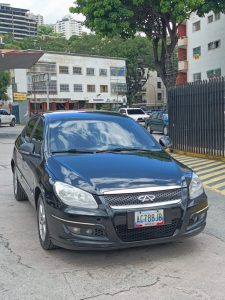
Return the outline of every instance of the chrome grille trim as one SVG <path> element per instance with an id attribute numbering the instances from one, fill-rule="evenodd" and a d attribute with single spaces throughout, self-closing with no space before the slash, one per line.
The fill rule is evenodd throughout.
<path id="1" fill-rule="evenodd" d="M 148 187 L 144 188 L 126 189 L 116 190 L 104 191 L 103 194 L 106 195 L 124 194 L 127 194 L 132 193 L 130 194 L 136 193 L 140 193 L 151 192 L 155 191 L 155 192 L 159 191 L 163 191 L 175 189 L 180 189 L 183 187 L 178 185 L 176 186 L 166 186 Z"/>
<path id="2" fill-rule="evenodd" d="M 131 205 L 112 206 L 111 207 L 112 209 L 117 210 L 137 209 L 153 208 L 158 207 L 176 205 L 181 205 L 182 201 L 181 199 L 178 199 L 169 201 L 162 202 L 158 202 L 149 204 Z"/>

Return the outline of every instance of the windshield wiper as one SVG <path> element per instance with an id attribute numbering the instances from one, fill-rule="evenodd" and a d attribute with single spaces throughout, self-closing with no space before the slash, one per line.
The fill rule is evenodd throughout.
<path id="1" fill-rule="evenodd" d="M 152 151 L 149 149 L 145 149 L 139 148 L 129 147 L 125 148 L 127 147 L 120 147 L 116 148 L 101 150 L 96 150 L 96 153 L 113 152 L 121 152 L 125 151 L 123 152 L 132 151 L 147 152 Z"/>
<path id="2" fill-rule="evenodd" d="M 94 151 L 89 150 L 73 149 L 66 149 L 64 150 L 53 151 L 50 153 L 54 154 L 63 153 L 79 153 L 77 154 L 82 153 L 87 154 L 91 153 L 92 154 L 96 152 Z"/>

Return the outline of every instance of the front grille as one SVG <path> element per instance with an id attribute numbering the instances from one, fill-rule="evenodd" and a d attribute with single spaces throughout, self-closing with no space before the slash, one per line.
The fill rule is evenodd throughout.
<path id="1" fill-rule="evenodd" d="M 172 236 L 177 228 L 178 228 L 180 221 L 180 219 L 174 219 L 171 224 L 163 225 L 159 226 L 139 228 L 129 229 L 128 230 L 127 225 L 119 225 L 115 226 L 117 234 L 122 241 L 125 242 L 141 241 L 146 240 L 161 238 L 168 237 Z"/>
<path id="2" fill-rule="evenodd" d="M 104 198 L 106 202 L 109 206 L 116 206 L 137 205 L 143 205 L 152 203 L 161 202 L 180 199 L 182 198 L 182 190 L 181 188 L 179 189 L 175 189 L 160 191 L 149 192 L 141 193 L 136 193 L 132 194 L 130 193 L 124 194 L 120 194 L 104 195 Z M 138 197 L 142 195 L 154 195 L 155 199 L 152 201 L 145 201 L 144 203 L 139 200 Z"/>

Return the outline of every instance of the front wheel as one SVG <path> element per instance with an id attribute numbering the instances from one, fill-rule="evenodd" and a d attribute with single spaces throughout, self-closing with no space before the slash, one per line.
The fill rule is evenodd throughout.
<path id="1" fill-rule="evenodd" d="M 14 195 L 16 200 L 18 201 L 22 201 L 27 200 L 27 197 L 18 179 L 18 176 L 16 170 L 14 170 L 13 175 L 13 181 Z"/>
<path id="2" fill-rule="evenodd" d="M 11 127 L 14 127 L 15 125 L 15 119 L 12 119 L 11 123 L 10 124 Z"/>
<path id="3" fill-rule="evenodd" d="M 163 134 L 167 136 L 168 134 L 168 128 L 169 127 L 165 126 L 164 125 Z"/>
<path id="4" fill-rule="evenodd" d="M 37 213 L 38 231 L 40 243 L 43 249 L 47 250 L 51 250 L 52 249 L 57 248 L 52 242 L 50 236 L 47 222 L 47 218 L 46 211 L 43 199 L 41 193 L 38 198 L 37 207 Z"/>

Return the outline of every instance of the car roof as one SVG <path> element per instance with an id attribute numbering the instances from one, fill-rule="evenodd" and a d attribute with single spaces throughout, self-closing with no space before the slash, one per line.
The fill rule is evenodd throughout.
<path id="1" fill-rule="evenodd" d="M 128 118 L 118 113 L 106 111 L 55 111 L 57 112 L 44 113 L 43 115 L 45 119 L 50 121 L 53 120 L 58 120 L 74 118 L 79 119 L 86 119 L 84 118 L 91 119 L 101 119 L 113 117 L 124 118 Z"/>

